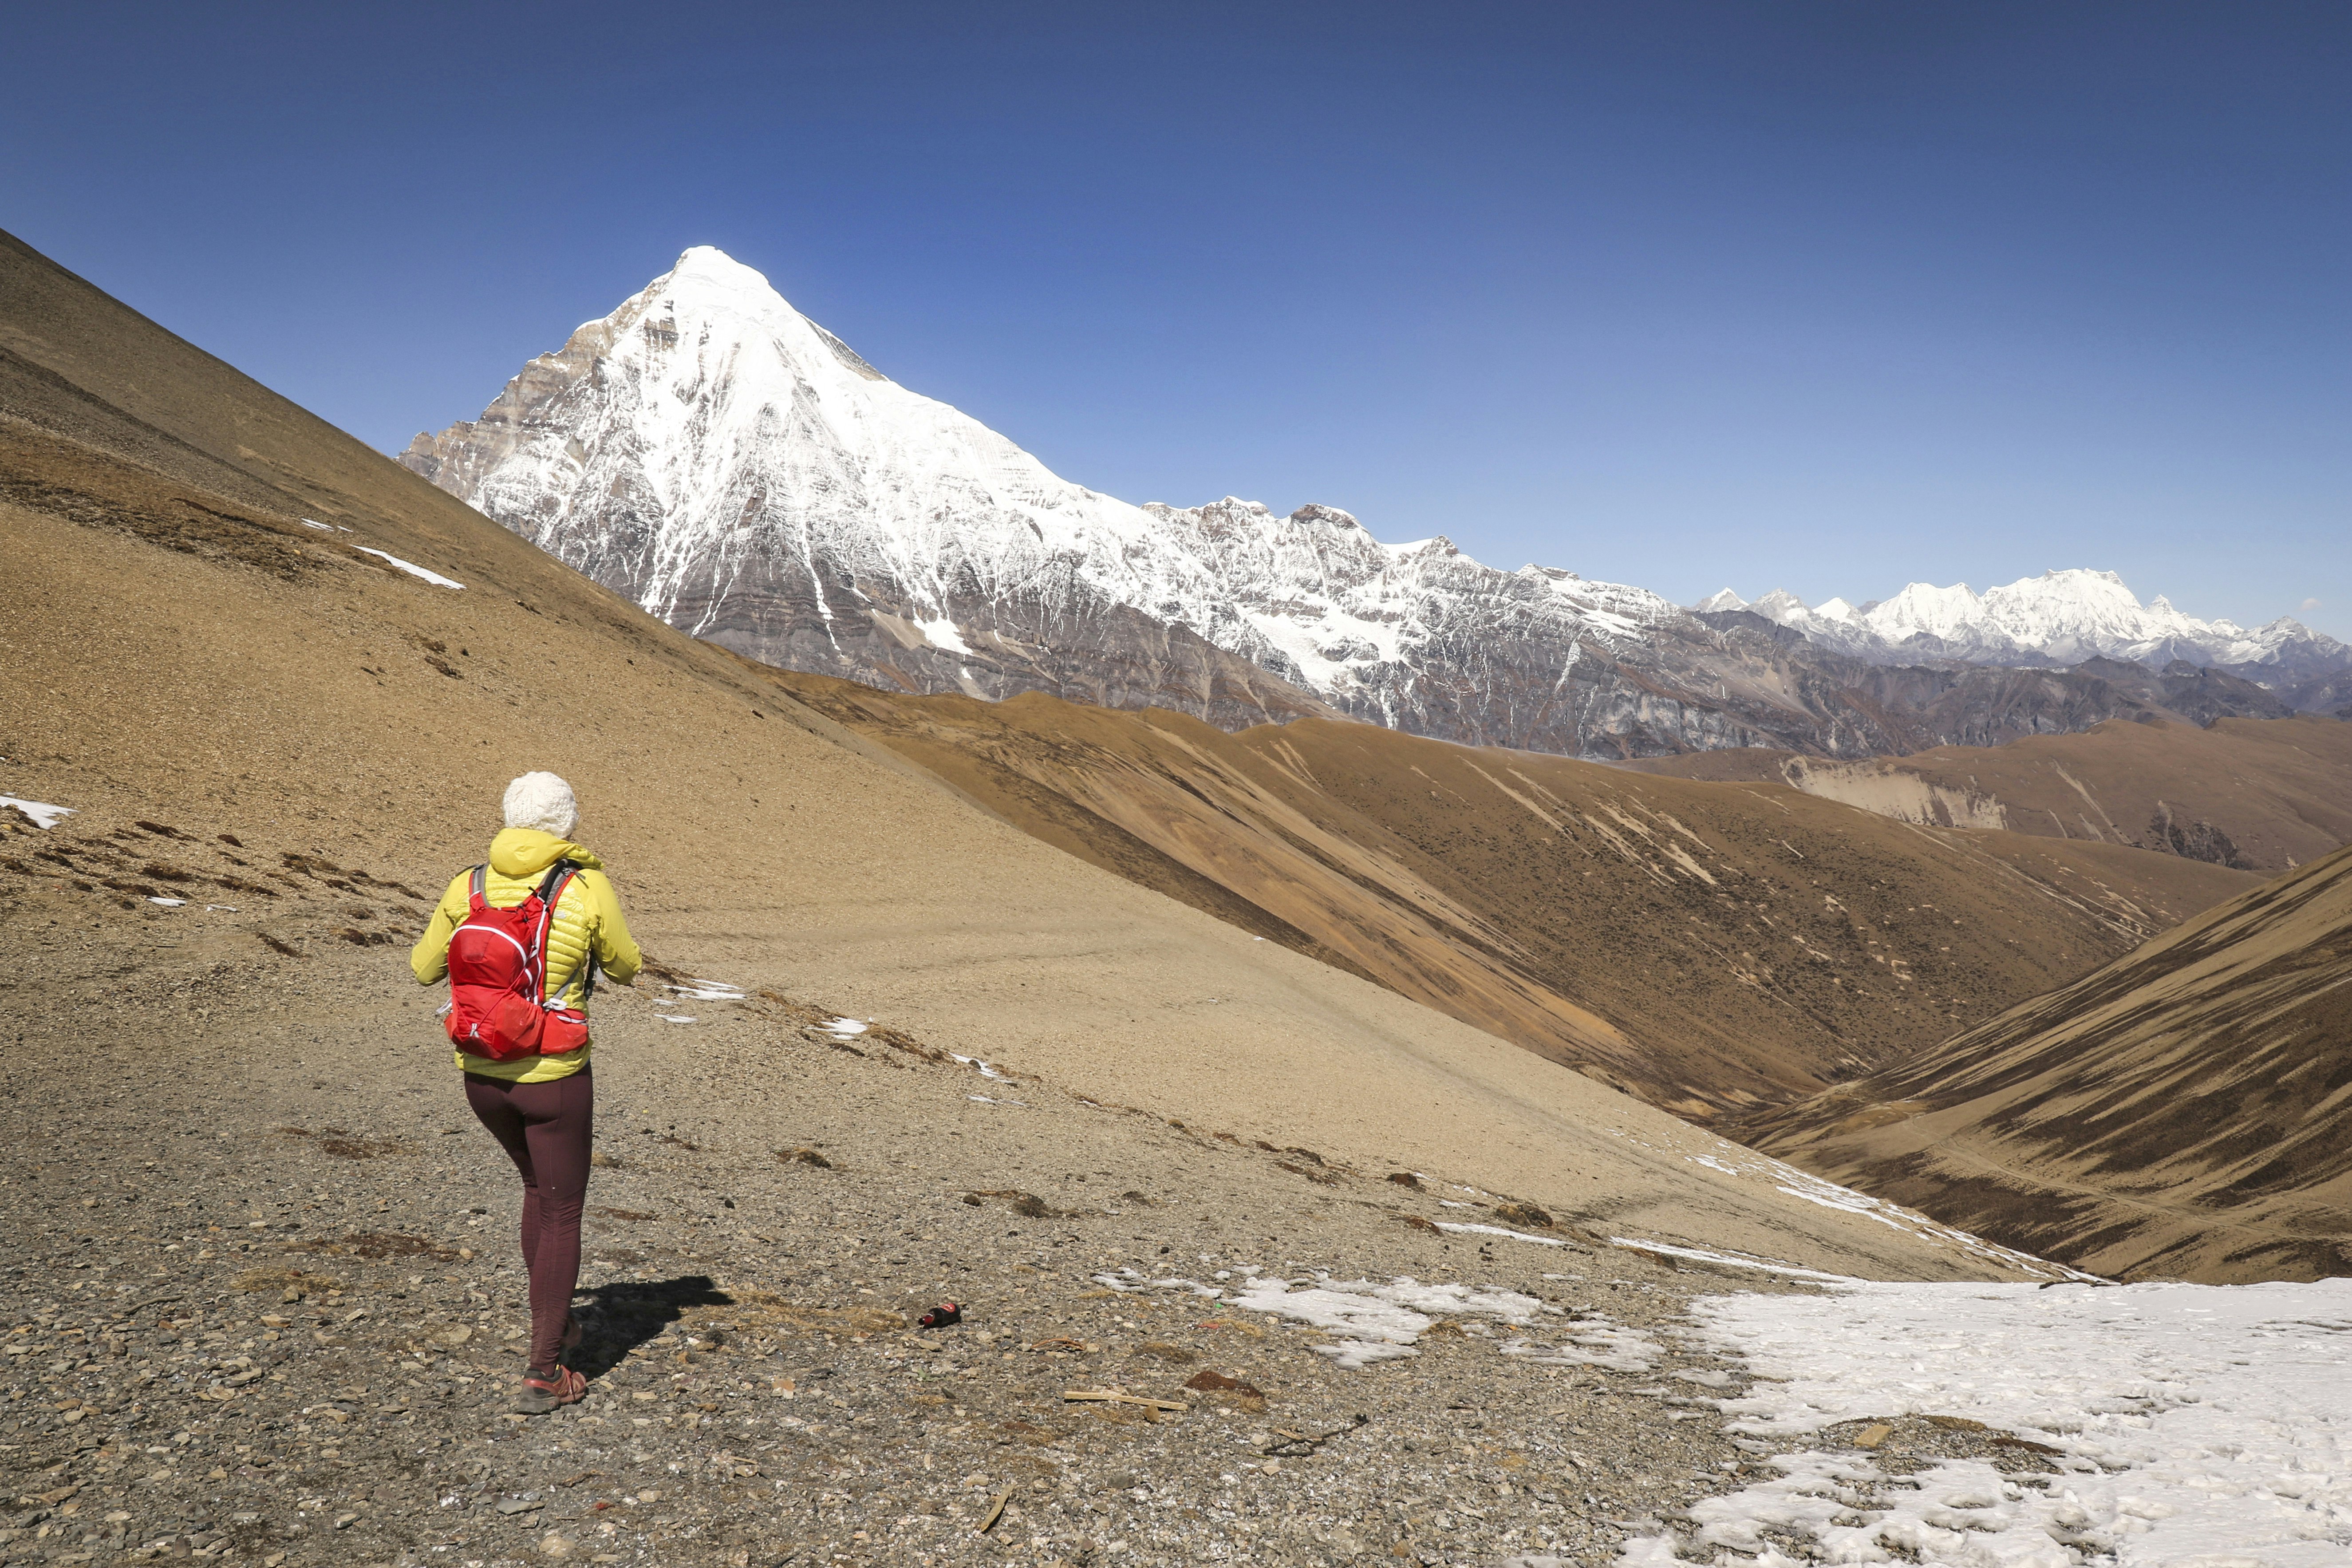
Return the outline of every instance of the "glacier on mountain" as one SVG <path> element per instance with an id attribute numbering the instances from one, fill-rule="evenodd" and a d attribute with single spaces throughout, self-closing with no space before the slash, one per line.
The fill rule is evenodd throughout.
<path id="1" fill-rule="evenodd" d="M 1966 672 L 1872 671 L 1872 610 L 1769 595 L 1744 616 L 1697 616 L 1645 590 L 1530 564 L 1512 573 L 1479 564 L 1444 538 L 1386 545 L 1338 509 L 1308 505 L 1286 516 L 1232 497 L 1200 507 L 1135 506 L 1061 479 L 1013 442 L 951 407 L 900 386 L 784 300 L 760 272 L 702 247 L 615 310 L 525 366 L 478 419 L 415 437 L 403 463 L 670 624 L 768 663 L 896 689 L 999 699 L 1037 689 L 1116 707 L 1174 707 L 1225 727 L 1338 713 L 1465 742 L 1612 757 L 1742 744 L 1855 755 L 2081 723 L 2155 704 L 2162 695 L 2074 679 L 2030 690 L 1979 682 L 2000 710 L 1990 721 Z"/>

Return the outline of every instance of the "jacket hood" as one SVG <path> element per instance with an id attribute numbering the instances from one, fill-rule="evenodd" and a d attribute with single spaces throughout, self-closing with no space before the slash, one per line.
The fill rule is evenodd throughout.
<path id="1" fill-rule="evenodd" d="M 491 843 L 488 859 L 489 868 L 502 876 L 522 879 L 538 877 L 562 859 L 569 859 L 584 868 L 602 869 L 602 859 L 583 846 L 536 828 L 504 828 L 496 835 Z"/>

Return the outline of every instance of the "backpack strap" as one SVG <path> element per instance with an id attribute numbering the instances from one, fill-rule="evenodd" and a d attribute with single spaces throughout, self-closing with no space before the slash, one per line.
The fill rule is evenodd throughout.
<path id="1" fill-rule="evenodd" d="M 542 1007 L 553 1005 L 554 998 L 548 994 L 547 969 L 547 942 L 562 893 L 581 868 L 576 863 L 565 858 L 555 863 L 535 892 L 542 906 L 540 929 L 534 944 Z M 593 986 L 593 955 L 592 943 L 588 954 L 583 957 L 581 972 L 583 986 L 583 1002 Z"/>
<path id="2" fill-rule="evenodd" d="M 538 896 L 551 908 L 560 897 L 562 888 L 580 868 L 575 863 L 567 859 L 558 861 L 550 870 L 538 889 Z"/>
<path id="3" fill-rule="evenodd" d="M 469 879 L 469 913 L 480 914 L 488 909 L 486 895 L 486 866 L 478 865 L 471 869 Z"/>

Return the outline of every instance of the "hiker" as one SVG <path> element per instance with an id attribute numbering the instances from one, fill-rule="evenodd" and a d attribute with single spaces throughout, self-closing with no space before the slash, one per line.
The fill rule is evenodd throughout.
<path id="1" fill-rule="evenodd" d="M 581 1338 L 570 1310 L 578 1279 L 583 1207 L 592 1156 L 593 1086 L 586 1011 L 598 971 L 625 984 L 634 979 L 643 962 L 598 857 L 572 840 L 579 815 L 570 784 L 553 773 L 532 771 L 512 781 L 504 795 L 504 828 L 491 841 L 488 861 L 453 878 L 412 953 L 412 970 L 422 985 L 451 978 L 451 1001 L 442 1011 L 472 1111 L 510 1156 L 525 1184 L 520 1232 L 531 1319 L 526 1371 L 515 1411 L 540 1415 L 584 1397 L 585 1379 L 562 1360 Z"/>

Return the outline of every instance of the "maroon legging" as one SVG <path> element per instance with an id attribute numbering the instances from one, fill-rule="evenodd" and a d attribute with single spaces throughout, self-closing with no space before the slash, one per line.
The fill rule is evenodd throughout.
<path id="1" fill-rule="evenodd" d="M 579 1273 L 583 1207 L 590 1169 L 593 1123 L 593 1068 L 585 1067 L 574 1074 L 547 1082 L 521 1084 L 466 1073 L 466 1099 L 476 1115 L 506 1151 L 521 1174 L 525 1189 L 520 1228 L 521 1253 L 528 1271 L 531 1325 L 529 1367 L 538 1373 L 558 1365 Z"/>

